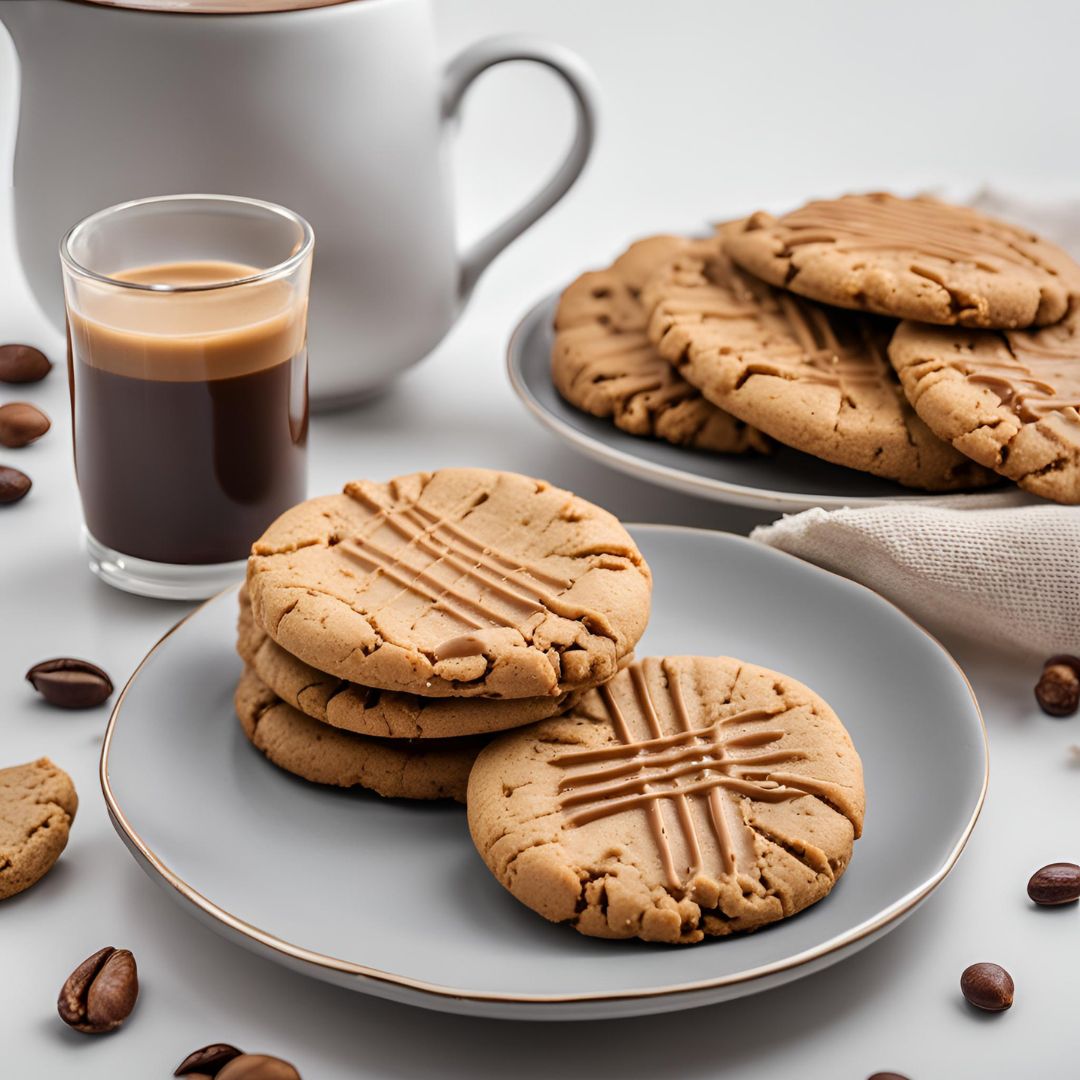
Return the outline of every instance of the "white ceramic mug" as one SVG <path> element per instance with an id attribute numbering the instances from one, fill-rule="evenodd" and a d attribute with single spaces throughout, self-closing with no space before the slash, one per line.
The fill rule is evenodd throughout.
<path id="1" fill-rule="evenodd" d="M 0 17 L 13 38 L 20 62 L 21 88 L 14 182 L 17 244 L 30 286 L 50 318 L 64 325 L 57 255 L 58 240 L 72 223 L 100 208 L 146 195 L 204 191 L 257 197 L 290 207 L 311 221 L 317 236 L 310 322 L 312 399 L 317 405 L 348 403 L 376 390 L 431 350 L 453 324 L 481 273 L 500 251 L 555 204 L 576 180 L 589 154 L 594 130 L 595 98 L 590 74 L 573 54 L 556 45 L 514 36 L 480 41 L 444 65 L 438 57 L 428 0 L 360 0 L 299 10 L 238 14 L 183 13 L 62 0 L 0 3 Z M 486 69 L 509 60 L 533 60 L 557 71 L 572 92 L 577 117 L 574 143 L 551 179 L 532 199 L 468 250 L 458 250 L 447 154 L 450 125 L 470 84 Z M 185 6 L 178 0 L 142 0 L 147 6 Z"/>

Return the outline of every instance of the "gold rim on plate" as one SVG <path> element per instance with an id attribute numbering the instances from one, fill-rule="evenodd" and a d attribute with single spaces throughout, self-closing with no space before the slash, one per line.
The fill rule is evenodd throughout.
<path id="1" fill-rule="evenodd" d="M 978 718 L 983 739 L 984 772 L 981 788 L 973 811 L 958 840 L 938 870 L 930 878 L 871 919 L 812 948 L 785 959 L 734 974 L 661 988 L 607 992 L 532 994 L 474 991 L 435 984 L 330 956 L 287 942 L 237 917 L 198 892 L 168 867 L 139 836 L 117 803 L 109 781 L 108 758 L 115 727 L 128 692 L 144 666 L 170 636 L 205 607 L 239 588 L 235 585 L 206 600 L 181 619 L 154 644 L 129 677 L 113 707 L 105 733 L 99 767 L 100 782 L 109 815 L 122 839 L 148 872 L 153 871 L 179 895 L 222 926 L 256 944 L 297 962 L 443 1000 L 531 1005 L 615 1002 L 695 994 L 764 979 L 800 968 L 867 939 L 905 917 L 934 891 L 954 866 L 969 839 L 984 804 L 989 778 L 989 745 L 986 724 L 973 689 L 964 671 L 941 642 L 891 601 L 861 584 L 776 549 L 767 549 L 733 533 L 718 534 L 783 558 L 794 559 L 808 569 L 835 577 L 886 604 L 941 650 L 963 680 Z M 627 524 L 627 529 L 716 535 L 717 531 L 685 526 L 658 524 Z"/>

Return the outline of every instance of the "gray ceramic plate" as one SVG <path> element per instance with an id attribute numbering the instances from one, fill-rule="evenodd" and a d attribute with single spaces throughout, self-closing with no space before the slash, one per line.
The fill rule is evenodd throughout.
<path id="1" fill-rule="evenodd" d="M 231 694 L 240 666 L 233 654 L 236 590 L 221 594 L 194 612 L 154 648 L 123 691 L 111 717 L 102 757 L 102 783 L 113 822 L 137 860 L 179 903 L 227 937 L 305 973 L 362 991 L 441 1010 L 516 1018 L 580 1018 L 642 1014 L 704 1005 L 771 987 L 820 969 L 870 943 L 910 913 L 947 874 L 969 835 L 983 800 L 987 768 L 984 730 L 977 705 L 962 672 L 939 644 L 890 604 L 861 586 L 739 537 L 682 528 L 640 525 L 632 530 L 655 574 L 654 612 L 638 655 L 673 653 L 731 654 L 789 673 L 824 695 L 845 722 L 864 761 L 868 803 L 865 832 L 848 871 L 828 898 L 796 917 L 749 936 L 681 948 L 585 939 L 567 927 L 547 923 L 512 899 L 490 875 L 471 846 L 462 807 L 398 802 L 308 785 L 276 769 L 247 743 L 232 713 Z"/>
<path id="2" fill-rule="evenodd" d="M 770 455 L 721 455 L 675 446 L 662 441 L 628 435 L 606 420 L 579 411 L 562 399 L 553 386 L 550 373 L 553 316 L 558 300 L 557 293 L 534 306 L 519 323 L 508 345 L 508 373 L 514 390 L 537 419 L 580 451 L 622 471 L 676 490 L 727 503 L 790 513 L 811 507 L 867 506 L 899 501 L 932 503 L 939 506 L 984 507 L 1034 504 L 1040 501 L 1009 484 L 981 493 L 936 495 L 915 492 L 893 482 L 831 464 L 783 446 Z"/>

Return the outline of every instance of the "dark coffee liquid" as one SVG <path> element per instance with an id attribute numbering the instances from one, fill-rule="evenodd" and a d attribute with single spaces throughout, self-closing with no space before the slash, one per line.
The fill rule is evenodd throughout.
<path id="1" fill-rule="evenodd" d="M 215 318 L 224 329 L 186 333 L 206 298 L 194 293 L 165 310 L 163 300 L 149 298 L 163 310 L 136 313 L 148 326 L 118 333 L 116 315 L 130 315 L 145 294 L 131 293 L 122 312 L 103 303 L 104 322 L 73 314 L 69 315 L 69 355 L 77 477 L 87 526 L 94 539 L 120 553 L 151 561 L 181 564 L 220 563 L 246 558 L 251 545 L 275 517 L 305 497 L 307 416 L 306 373 L 302 315 L 279 296 L 249 298 L 238 327 L 228 327 L 228 316 L 239 314 L 235 306 L 223 306 Z M 174 267 L 170 280 L 189 280 L 195 273 L 179 275 Z"/>

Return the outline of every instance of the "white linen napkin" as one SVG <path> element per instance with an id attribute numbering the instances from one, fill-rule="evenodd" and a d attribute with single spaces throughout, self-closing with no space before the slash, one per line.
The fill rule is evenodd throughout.
<path id="1" fill-rule="evenodd" d="M 811 509 L 754 529 L 750 538 L 813 562 L 875 589 L 929 628 L 1044 655 L 1062 652 L 1080 654 L 1080 508 L 1043 505 L 1005 509 L 967 510 L 903 504 L 867 508 Z"/>

